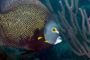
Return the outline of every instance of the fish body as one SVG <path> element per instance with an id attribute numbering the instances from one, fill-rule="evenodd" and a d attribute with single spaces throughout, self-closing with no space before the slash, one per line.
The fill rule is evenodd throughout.
<path id="1" fill-rule="evenodd" d="M 44 30 L 43 30 L 45 26 L 48 21 L 52 21 L 55 20 L 50 12 L 40 1 L 36 0 L 19 0 L 21 1 L 17 0 L 4 0 L 1 5 L 0 8 L 1 8 L 0 21 L 0 44 L 1 46 L 16 47 L 22 47 L 27 49 L 36 50 L 42 50 L 48 48 L 54 44 L 51 44 L 44 42 L 46 40 L 44 34 Z M 42 38 L 42 39 L 40 38 L 41 36 Z M 41 39 L 38 39 L 39 38 Z"/>

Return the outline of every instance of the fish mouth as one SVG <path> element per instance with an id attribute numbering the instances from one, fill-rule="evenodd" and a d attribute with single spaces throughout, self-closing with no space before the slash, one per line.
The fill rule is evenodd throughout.
<path id="1" fill-rule="evenodd" d="M 62 42 L 62 40 L 60 36 L 58 36 L 55 43 L 53 44 L 57 44 Z"/>
<path id="2" fill-rule="evenodd" d="M 60 36 L 58 36 L 55 42 L 56 43 L 50 43 L 50 42 L 46 40 L 47 41 L 43 41 L 46 43 L 55 45 L 62 42 L 62 40 Z"/>

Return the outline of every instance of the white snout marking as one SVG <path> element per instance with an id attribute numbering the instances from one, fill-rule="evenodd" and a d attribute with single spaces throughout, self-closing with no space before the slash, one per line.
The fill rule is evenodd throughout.
<path id="1" fill-rule="evenodd" d="M 57 44 L 62 42 L 62 40 L 60 36 L 59 36 L 54 44 Z"/>

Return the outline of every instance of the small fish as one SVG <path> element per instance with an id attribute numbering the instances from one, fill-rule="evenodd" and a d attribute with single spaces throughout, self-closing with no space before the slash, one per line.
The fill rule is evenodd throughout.
<path id="1" fill-rule="evenodd" d="M 59 35 L 59 28 L 55 18 L 53 16 L 47 8 L 38 0 L 4 0 L 0 6 L 1 10 L 0 19 L 0 46 L 11 47 L 21 47 L 25 48 L 34 52 L 35 51 L 40 51 L 48 48 L 56 44 L 61 42 L 62 41 Z"/>

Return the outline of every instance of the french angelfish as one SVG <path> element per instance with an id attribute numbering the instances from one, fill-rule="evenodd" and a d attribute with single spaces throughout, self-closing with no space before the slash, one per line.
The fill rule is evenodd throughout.
<path id="1" fill-rule="evenodd" d="M 38 0 L 3 0 L 0 6 L 1 10 L 0 17 L 0 46 L 11 47 L 21 47 L 31 50 L 36 51 L 40 51 L 48 48 L 59 42 L 61 42 L 61 40 L 57 38 L 61 38 L 59 36 L 59 30 L 57 22 L 55 21 L 56 19 L 54 17 L 46 7 Z"/>

